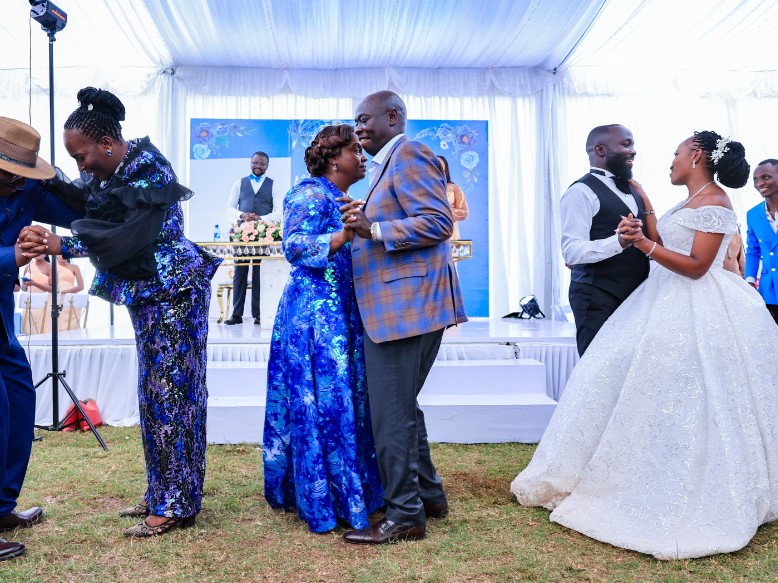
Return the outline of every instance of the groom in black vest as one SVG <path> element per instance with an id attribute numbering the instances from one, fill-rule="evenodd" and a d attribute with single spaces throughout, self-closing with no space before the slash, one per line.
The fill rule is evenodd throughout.
<path id="1" fill-rule="evenodd" d="M 244 221 L 273 220 L 282 209 L 274 209 L 273 190 L 273 180 L 265 175 L 269 162 L 269 157 L 266 153 L 259 151 L 252 155 L 250 163 L 251 173 L 235 182 L 232 188 L 228 202 L 228 211 L 234 221 L 239 224 Z M 249 265 L 236 265 L 234 269 L 233 282 L 233 309 L 231 317 L 223 322 L 228 325 L 242 324 Z M 251 308 L 255 324 L 260 325 L 260 259 L 255 259 L 251 261 L 252 275 L 252 285 Z"/>
<path id="2" fill-rule="evenodd" d="M 633 134 L 620 124 L 595 127 L 588 136 L 586 146 L 591 168 L 590 172 L 571 185 L 563 195 L 560 204 L 562 236 L 562 251 L 565 263 L 573 269 L 568 297 L 575 319 L 578 352 L 581 356 L 604 323 L 630 294 L 645 280 L 649 272 L 649 260 L 643 253 L 624 240 L 616 230 L 622 219 L 631 213 L 636 220 L 643 221 L 645 210 L 643 200 L 630 185 L 635 154 Z"/>

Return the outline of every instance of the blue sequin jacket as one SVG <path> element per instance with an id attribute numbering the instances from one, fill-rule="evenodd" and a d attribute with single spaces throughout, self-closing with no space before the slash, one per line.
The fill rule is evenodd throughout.
<path id="1" fill-rule="evenodd" d="M 68 258 L 89 256 L 97 270 L 90 289 L 91 294 L 119 305 L 170 299 L 187 289 L 207 287 L 221 261 L 185 237 L 183 230 L 183 217 L 180 201 L 191 196 L 191 191 L 180 186 L 170 164 L 146 137 L 132 141 L 122 164 L 110 180 L 99 185 L 96 179 L 84 186 L 87 212 L 82 233 L 78 221 L 73 224 L 74 236 L 62 238 L 62 255 Z M 120 274 L 131 273 L 123 267 L 128 263 L 113 266 L 105 253 L 98 253 L 98 248 L 120 249 L 124 244 L 135 245 L 139 249 L 134 258 L 147 254 L 153 264 L 144 271 L 133 271 L 145 275 L 138 278 Z M 160 210 L 161 227 L 149 213 L 155 204 L 158 208 L 161 200 L 171 200 L 170 204 Z M 153 224 L 147 249 L 135 240 L 150 236 L 147 232 L 149 224 Z M 93 223 L 100 226 L 98 238 L 90 228 Z M 166 198 L 161 193 L 177 193 Z"/>

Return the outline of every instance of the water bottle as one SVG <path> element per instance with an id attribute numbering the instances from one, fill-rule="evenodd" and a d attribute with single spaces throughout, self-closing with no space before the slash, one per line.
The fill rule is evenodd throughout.
<path id="1" fill-rule="evenodd" d="M 214 228 L 214 232 L 213 239 L 214 242 L 218 242 L 221 241 L 221 232 L 217 223 Z"/>

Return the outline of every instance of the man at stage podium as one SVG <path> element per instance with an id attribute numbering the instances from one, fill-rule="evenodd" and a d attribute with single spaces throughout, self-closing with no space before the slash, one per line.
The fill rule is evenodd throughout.
<path id="1" fill-rule="evenodd" d="M 269 164 L 269 157 L 265 152 L 257 151 L 250 158 L 250 174 L 236 181 L 231 190 L 228 200 L 228 212 L 234 223 L 240 224 L 245 221 L 270 220 L 282 220 L 283 200 L 277 200 L 273 192 L 273 180 L 265 175 Z M 233 273 L 233 308 L 231 317 L 223 322 L 228 325 L 242 324 L 248 277 L 249 265 L 235 265 Z M 251 312 L 256 325 L 260 325 L 260 259 L 251 259 L 252 280 Z"/>
<path id="2" fill-rule="evenodd" d="M 594 127 L 587 139 L 586 146 L 591 168 L 589 172 L 570 186 L 561 198 L 560 207 L 562 236 L 561 240 L 562 252 L 565 263 L 572 268 L 569 299 L 576 323 L 576 338 L 579 355 L 583 354 L 604 323 L 630 294 L 645 280 L 649 272 L 649 261 L 646 255 L 627 242 L 615 230 L 623 218 L 632 215 L 635 225 L 642 224 L 646 213 L 642 199 L 630 185 L 635 154 L 633 134 L 626 128 L 618 124 Z"/>
<path id="3" fill-rule="evenodd" d="M 0 531 L 32 526 L 43 518 L 43 511 L 39 506 L 20 512 L 15 511 L 17 499 L 22 487 L 31 453 L 36 399 L 30 365 L 14 331 L 14 285 L 20 267 L 28 264 L 35 255 L 46 252 L 46 247 L 42 246 L 33 253 L 23 254 L 17 242 L 19 232 L 33 220 L 65 227 L 82 216 L 41 187 L 38 179 L 49 179 L 55 176 L 55 169 L 39 157 L 40 135 L 31 126 L 12 119 L 0 117 L 0 207 L 0 284 L 0 423 Z M 24 544 L 0 539 L 0 561 L 22 555 L 25 550 Z"/>

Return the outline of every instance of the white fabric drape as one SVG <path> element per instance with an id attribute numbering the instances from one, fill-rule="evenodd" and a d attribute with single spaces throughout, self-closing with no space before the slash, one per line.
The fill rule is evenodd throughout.
<path id="1" fill-rule="evenodd" d="M 469 0 L 362 2 L 346 0 L 261 0 L 120 3 L 112 2 L 66 3 L 70 21 L 55 43 L 55 126 L 59 128 L 75 106 L 75 91 L 90 84 L 116 92 L 127 106 L 126 137 L 148 135 L 173 163 L 183 181 L 188 174 L 189 120 L 194 117 L 253 118 L 351 118 L 358 99 L 383 87 L 394 89 L 407 100 L 410 117 L 417 119 L 486 119 L 490 129 L 490 316 L 516 310 L 519 297 L 534 292 L 546 312 L 552 304 L 565 304 L 568 274 L 559 254 L 558 200 L 564 188 L 586 170 L 585 136 L 595 124 L 620 122 L 634 131 L 638 149 L 636 172 L 661 212 L 679 195 L 664 180 L 674 146 L 696 129 L 713 129 L 744 142 L 752 164 L 776 155 L 778 74 L 773 61 L 778 15 L 771 2 L 712 0 L 703 7 L 671 0 L 625 2 L 545 0 L 496 0 L 480 4 Z M 28 121 L 41 131 L 44 157 L 49 152 L 47 42 L 38 24 L 29 20 L 27 2 L 7 3 L 0 25 L 0 114 Z M 731 193 L 740 218 L 758 200 L 748 188 Z M 72 177 L 77 172 L 62 146 L 58 129 L 55 133 L 56 161 Z"/>

